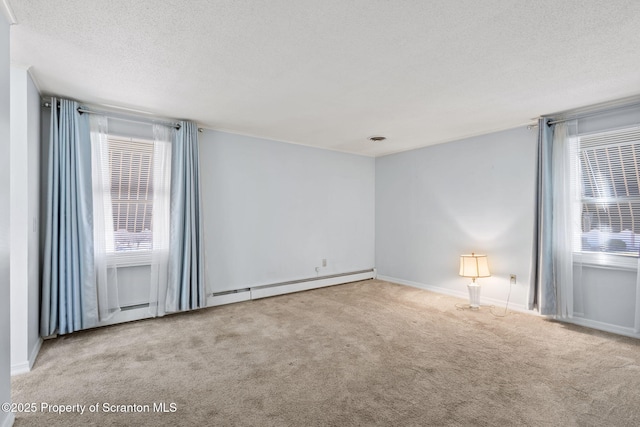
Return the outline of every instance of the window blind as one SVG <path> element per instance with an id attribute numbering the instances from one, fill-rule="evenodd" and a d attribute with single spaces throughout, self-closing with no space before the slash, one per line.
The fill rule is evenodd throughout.
<path id="1" fill-rule="evenodd" d="M 579 208 L 582 229 L 579 246 L 582 251 L 610 252 L 637 256 L 640 245 L 640 173 L 638 163 L 640 159 L 640 128 L 629 128 L 578 136 L 578 147 L 580 198 Z"/>
<path id="2" fill-rule="evenodd" d="M 113 213 L 114 240 L 114 248 L 116 252 L 136 250 L 152 250 L 153 174 L 153 141 L 129 139 L 121 139 L 109 136 L 108 141 L 111 200 Z"/>

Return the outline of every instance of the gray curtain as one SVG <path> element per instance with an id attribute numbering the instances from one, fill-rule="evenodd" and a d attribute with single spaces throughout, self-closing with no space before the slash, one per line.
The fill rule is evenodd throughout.
<path id="1" fill-rule="evenodd" d="M 198 130 L 196 124 L 191 122 L 181 122 L 181 127 L 175 134 L 171 156 L 171 179 L 169 255 L 166 312 L 181 311 L 204 307 L 206 302 L 204 271 L 204 254 L 199 172 Z"/>
<path id="2" fill-rule="evenodd" d="M 552 158 L 553 126 L 546 125 L 549 118 L 542 117 L 538 123 L 538 147 L 537 170 L 537 199 L 533 249 L 531 282 L 530 286 L 528 304 L 528 309 L 536 309 L 543 315 L 555 315 L 557 311 L 556 306 L 556 294 L 553 263 L 552 238 L 553 209 L 552 202 L 553 197 L 552 176 Z"/>
<path id="3" fill-rule="evenodd" d="M 93 252 L 91 156 L 87 118 L 77 112 L 78 104 L 73 101 L 52 99 L 50 137 L 48 160 L 47 205 L 41 301 L 41 335 L 63 334 L 94 326 L 98 320 L 97 296 L 95 286 Z"/>

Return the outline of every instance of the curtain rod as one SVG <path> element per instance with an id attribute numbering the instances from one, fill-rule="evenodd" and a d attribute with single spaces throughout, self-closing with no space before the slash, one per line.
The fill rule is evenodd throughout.
<path id="1" fill-rule="evenodd" d="M 121 117 L 119 113 L 108 112 L 108 111 L 91 110 L 81 106 L 77 110 L 79 113 L 96 114 L 104 115 L 115 119 L 132 122 L 143 123 L 147 123 L 158 124 L 177 129 L 181 128 L 181 124 L 166 121 L 162 121 L 149 118 L 135 118 Z"/>
<path id="2" fill-rule="evenodd" d="M 90 114 L 98 114 L 113 118 L 119 120 L 137 123 L 147 123 L 163 125 L 169 127 L 180 129 L 181 125 L 177 123 L 138 116 L 131 115 L 135 117 L 124 117 L 124 114 L 122 113 L 113 112 L 100 110 L 94 110 L 83 106 L 78 106 L 77 111 L 81 114 L 85 113 Z M 48 108 L 52 107 L 50 102 L 44 102 L 44 107 Z"/>
<path id="3" fill-rule="evenodd" d="M 640 100 L 632 103 L 623 105 L 613 106 L 608 108 L 604 107 L 595 111 L 586 111 L 582 113 L 578 112 L 574 114 L 570 114 L 566 117 L 554 120 L 549 120 L 546 122 L 547 126 L 565 122 L 572 120 L 596 116 L 599 115 L 612 113 L 621 110 L 636 108 L 640 107 Z"/>

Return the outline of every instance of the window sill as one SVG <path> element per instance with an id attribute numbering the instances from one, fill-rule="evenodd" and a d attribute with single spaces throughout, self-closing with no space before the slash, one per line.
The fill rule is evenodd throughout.
<path id="1" fill-rule="evenodd" d="M 574 263 L 581 264 L 585 266 L 618 270 L 637 271 L 639 259 L 635 256 L 600 252 L 573 252 Z"/>

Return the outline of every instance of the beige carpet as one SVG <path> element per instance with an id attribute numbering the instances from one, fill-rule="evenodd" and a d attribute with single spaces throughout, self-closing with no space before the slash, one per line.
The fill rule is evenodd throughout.
<path id="1" fill-rule="evenodd" d="M 416 426 L 449 425 L 516 426 L 640 426 L 640 348 L 639 341 L 516 313 L 503 318 L 493 317 L 486 309 L 476 312 L 456 310 L 455 304 L 464 301 L 413 288 L 372 280 L 87 331 L 45 342 L 32 372 L 12 378 L 14 402 L 37 404 L 37 413 L 18 413 L 15 426 L 133 426 L 150 425 L 275 426 Z M 41 404 L 87 404 L 84 414 L 43 413 Z M 150 412 L 134 413 L 104 412 L 113 405 L 148 405 Z M 166 403 L 165 412 L 154 412 L 154 403 Z M 91 404 L 98 404 L 98 412 L 88 412 Z"/>

